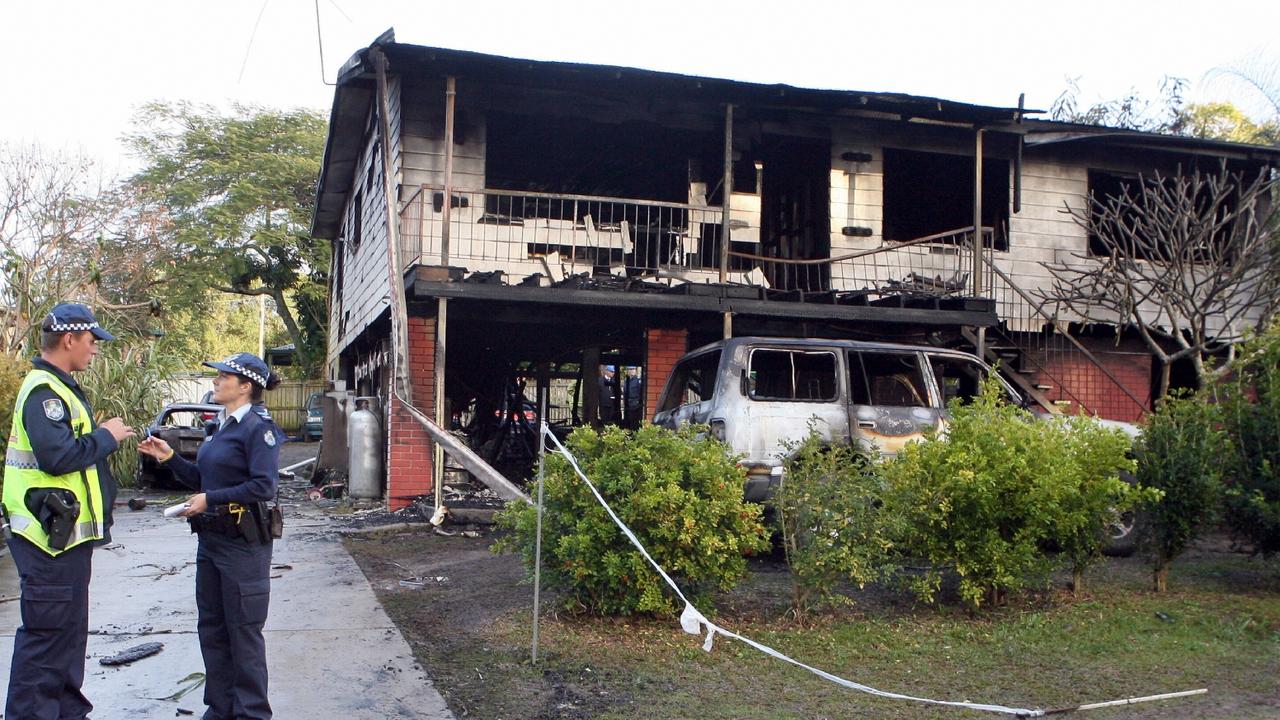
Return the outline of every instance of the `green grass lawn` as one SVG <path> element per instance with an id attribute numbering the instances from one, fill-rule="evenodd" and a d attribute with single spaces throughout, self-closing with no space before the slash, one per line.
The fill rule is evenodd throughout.
<path id="1" fill-rule="evenodd" d="M 1090 712 L 1089 718 L 1280 718 L 1280 564 L 1220 550 L 1197 550 L 1174 566 L 1168 594 L 1152 594 L 1148 570 L 1139 559 L 1110 560 L 1089 574 L 1087 592 L 1077 599 L 1061 588 L 1015 598 L 1009 605 L 970 615 L 956 604 L 920 607 L 905 596 L 881 588 L 849 594 L 854 605 L 797 620 L 785 612 L 790 579 L 784 568 L 758 568 L 740 588 L 718 599 L 718 610 L 706 614 L 718 623 L 812 665 L 877 689 L 944 700 L 963 700 L 1031 708 L 1048 708 L 1207 687 L 1207 696 Z M 411 618 L 433 608 L 404 593 L 383 594 L 389 611 L 405 632 L 459 716 L 557 718 L 922 718 L 983 717 L 984 713 L 879 698 L 845 689 L 727 638 L 718 638 L 713 652 L 704 653 L 699 639 L 681 632 L 675 619 L 544 617 L 541 634 L 543 659 L 536 667 L 529 662 L 530 610 L 512 606 L 450 641 L 447 651 L 413 630 Z"/>

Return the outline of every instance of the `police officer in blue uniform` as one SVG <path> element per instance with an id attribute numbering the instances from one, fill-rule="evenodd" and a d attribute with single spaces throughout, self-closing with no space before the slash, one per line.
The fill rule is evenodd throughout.
<path id="1" fill-rule="evenodd" d="M 269 602 L 272 531 L 267 503 L 276 493 L 279 445 L 274 425 L 252 410 L 269 383 L 270 371 L 262 360 L 250 353 L 239 353 L 219 362 L 204 363 L 220 372 L 214 382 L 213 402 L 223 405 L 218 428 L 199 450 L 194 464 L 175 454 L 165 441 L 151 436 L 139 443 L 139 450 L 168 465 L 178 479 L 199 492 L 188 499 L 189 508 L 184 512 L 198 538 L 196 593 L 198 613 L 198 631 L 206 674 L 204 720 L 266 720 L 273 716 L 267 696 L 267 670 L 263 632 Z"/>
<path id="2" fill-rule="evenodd" d="M 81 303 L 60 303 L 41 323 L 41 350 L 18 393 L 5 461 L 4 506 L 6 538 L 21 579 L 21 626 L 16 630 L 5 713 L 8 720 L 77 720 L 86 717 L 93 706 L 81 692 L 88 633 L 88 593 L 93 546 L 109 542 L 112 505 L 118 488 L 106 460 L 122 441 L 135 435 L 119 416 L 96 426 L 87 397 L 71 374 L 86 369 L 98 352 L 97 341 L 115 339 L 99 325 L 91 309 Z"/>

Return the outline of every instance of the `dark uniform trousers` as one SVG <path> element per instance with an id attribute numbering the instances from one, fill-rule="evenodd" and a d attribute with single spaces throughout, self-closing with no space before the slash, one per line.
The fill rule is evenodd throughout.
<path id="1" fill-rule="evenodd" d="M 269 576 L 272 544 L 250 543 L 241 537 L 233 537 L 212 531 L 201 531 L 197 554 L 196 597 L 199 613 L 198 632 L 206 673 L 204 700 L 208 708 L 204 720 L 268 720 L 272 715 L 267 693 L 267 671 L 263 628 L 268 612 L 270 584 Z"/>
<path id="2" fill-rule="evenodd" d="M 81 543 L 53 558 L 21 536 L 16 535 L 7 543 L 20 575 L 21 590 L 20 611 L 22 624 L 16 631 L 5 718 L 9 720 L 81 720 L 93 707 L 80 690 L 83 683 L 89 620 L 88 588 L 91 575 L 92 543 Z"/>

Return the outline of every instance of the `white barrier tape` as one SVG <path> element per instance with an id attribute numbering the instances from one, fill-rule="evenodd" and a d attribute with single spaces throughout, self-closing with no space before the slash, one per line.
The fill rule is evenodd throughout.
<path id="1" fill-rule="evenodd" d="M 736 639 L 768 655 L 801 668 L 844 687 L 880 697 L 937 705 L 957 707 L 1021 717 L 1040 717 L 1046 713 L 1042 710 L 1015 708 L 991 704 L 936 700 L 883 691 L 848 680 L 798 661 L 776 650 L 714 624 L 694 607 L 662 567 L 658 565 L 631 530 L 620 519 L 579 466 L 576 459 L 544 423 L 541 427 L 543 436 L 550 439 L 574 469 L 576 474 L 589 488 L 597 500 L 628 539 L 685 604 L 680 620 L 682 630 L 693 635 L 700 635 L 702 627 L 706 628 L 706 637 L 702 648 L 709 653 L 716 633 Z"/>

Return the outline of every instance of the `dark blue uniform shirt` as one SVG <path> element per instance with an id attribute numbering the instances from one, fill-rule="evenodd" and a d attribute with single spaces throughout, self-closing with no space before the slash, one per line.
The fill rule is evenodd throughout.
<path id="1" fill-rule="evenodd" d="M 104 505 L 104 543 L 111 541 L 109 530 L 113 521 L 112 510 L 118 489 L 107 460 L 108 456 L 117 449 L 118 443 L 107 429 L 97 427 L 93 420 L 92 409 L 82 389 L 73 377 L 40 357 L 33 358 L 34 367 L 54 374 L 76 395 L 89 411 L 91 432 L 77 439 L 72 429 L 70 409 L 48 385 L 39 386 L 30 393 L 22 409 L 24 425 L 31 443 L 38 467 L 43 472 L 56 476 L 76 472 L 96 466 Z M 54 420 L 46 410 L 45 402 L 52 399 L 63 407 L 58 420 Z"/>
<path id="2" fill-rule="evenodd" d="M 266 421 L 246 407 L 246 411 L 227 417 L 221 426 L 199 449 L 195 464 L 176 455 L 166 463 L 177 478 L 189 487 L 205 493 L 207 503 L 211 506 L 233 502 L 246 503 L 270 500 L 275 496 L 277 479 L 279 446 L 272 423 Z"/>

